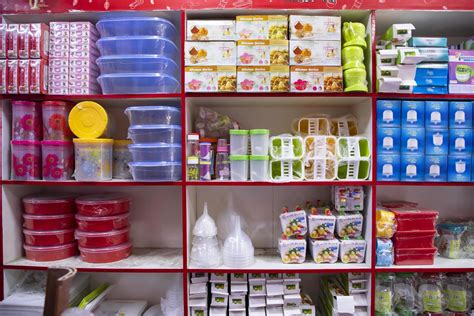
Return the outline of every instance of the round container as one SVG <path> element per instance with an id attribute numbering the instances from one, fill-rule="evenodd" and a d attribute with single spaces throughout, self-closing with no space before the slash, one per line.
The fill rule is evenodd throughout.
<path id="1" fill-rule="evenodd" d="M 38 141 L 42 139 L 42 123 L 41 108 L 39 103 L 28 101 L 12 101 L 12 140 L 23 140 Z"/>
<path id="2" fill-rule="evenodd" d="M 77 255 L 77 242 L 73 242 L 68 244 L 56 246 L 46 247 L 37 247 L 25 245 L 23 246 L 25 250 L 26 257 L 28 260 L 40 262 L 53 261 L 65 259 Z"/>
<path id="3" fill-rule="evenodd" d="M 134 162 L 154 162 L 161 161 L 176 162 L 181 161 L 181 157 L 182 149 L 180 144 L 168 144 L 154 143 L 152 144 L 133 144 L 128 146 L 132 156 Z"/>
<path id="4" fill-rule="evenodd" d="M 89 101 L 84 101 L 77 104 L 71 111 L 68 119 L 71 130 L 78 138 L 87 138 L 92 139 L 101 137 L 105 132 L 107 127 L 108 121 L 107 113 L 104 108 L 95 102 Z"/>
<path id="5" fill-rule="evenodd" d="M 118 18 L 102 19 L 96 23 L 96 27 L 103 39 L 105 37 L 122 36 L 155 35 L 173 40 L 176 36 L 176 28 L 171 22 L 165 19 L 156 17 L 124 17 Z"/>
<path id="6" fill-rule="evenodd" d="M 362 68 L 352 68 L 344 71 L 343 76 L 344 74 L 344 85 L 345 87 L 344 92 L 352 92 L 356 91 L 367 92 L 368 90 L 366 76 L 366 70 Z"/>
<path id="7" fill-rule="evenodd" d="M 74 170 L 74 147 L 72 141 L 41 141 L 42 151 L 43 178 L 45 180 L 53 181 L 62 180 L 70 180 Z"/>
<path id="8" fill-rule="evenodd" d="M 122 214 L 111 216 L 89 217 L 84 216 L 77 214 L 76 217 L 76 221 L 78 229 L 85 232 L 104 232 L 114 230 L 120 230 L 125 228 L 129 226 L 129 213 Z"/>
<path id="9" fill-rule="evenodd" d="M 66 244 L 70 243 L 75 241 L 74 231 L 73 227 L 72 229 L 61 230 L 51 231 L 38 231 L 25 229 L 23 230 L 25 242 L 26 245 L 43 247 L 48 246 L 54 246 Z"/>
<path id="10" fill-rule="evenodd" d="M 11 169 L 11 178 L 15 180 L 37 180 L 41 179 L 41 142 L 37 141 L 13 140 L 11 143 L 12 152 Z"/>
<path id="11" fill-rule="evenodd" d="M 230 154 L 233 155 L 247 155 L 248 151 L 248 147 L 249 131 L 247 130 L 229 130 L 230 138 Z"/>
<path id="12" fill-rule="evenodd" d="M 363 62 L 364 60 L 364 51 L 361 47 L 357 46 L 350 46 L 343 48 L 341 53 L 342 61 L 343 65 L 344 65 L 350 62 Z"/>
<path id="13" fill-rule="evenodd" d="M 68 229 L 76 227 L 75 226 L 74 214 L 70 213 L 69 214 L 51 215 L 37 215 L 23 214 L 23 218 L 24 222 L 23 227 L 30 230 L 50 231 L 53 230 L 63 230 Z"/>
<path id="14" fill-rule="evenodd" d="M 170 40 L 157 36 L 120 36 L 116 37 L 108 37 L 97 40 L 96 44 L 102 56 L 117 55 L 139 55 L 143 54 L 148 55 L 156 55 L 169 58 L 175 61 L 179 55 L 176 45 Z"/>
<path id="15" fill-rule="evenodd" d="M 100 69 L 100 74 L 131 73 L 157 73 L 167 75 L 176 78 L 179 74 L 179 68 L 176 63 L 176 62 L 171 59 L 157 55 L 116 55 L 112 56 L 107 56 L 99 57 L 96 62 Z"/>
<path id="16" fill-rule="evenodd" d="M 60 101 L 43 101 L 42 104 L 43 137 L 43 140 L 55 140 L 64 141 L 72 139 L 72 134 L 68 124 L 69 113 L 72 107 L 71 103 Z"/>
<path id="17" fill-rule="evenodd" d="M 75 156 L 75 170 L 74 175 L 76 180 L 81 181 L 103 181 L 112 179 L 112 174 L 113 140 L 109 139 L 84 139 L 74 138 Z"/>
<path id="18" fill-rule="evenodd" d="M 342 30 L 343 39 L 343 43 L 344 41 L 343 47 L 354 46 L 360 46 L 366 49 L 367 45 L 365 38 L 365 25 L 361 23 L 355 22 L 344 22 Z"/>
<path id="19" fill-rule="evenodd" d="M 173 125 L 131 125 L 128 130 L 128 135 L 131 140 L 135 143 L 163 143 L 170 144 L 175 143 L 177 144 L 181 143 L 181 126 Z"/>
<path id="20" fill-rule="evenodd" d="M 116 194 L 100 194 L 96 195 L 91 195 L 79 197 L 75 200 L 77 210 L 80 215 L 88 217 L 107 216 L 122 214 L 128 212 L 130 208 L 130 199 L 124 195 Z"/>
<path id="21" fill-rule="evenodd" d="M 234 181 L 247 181 L 248 179 L 249 167 L 249 156 L 245 155 L 231 155 L 230 157 L 231 171 L 231 180 Z"/>
<path id="22" fill-rule="evenodd" d="M 128 147 L 132 142 L 129 140 L 114 140 L 113 147 L 113 179 L 132 179 L 132 175 L 131 175 L 128 164 L 132 161 L 132 156 L 130 152 Z"/>
<path id="23" fill-rule="evenodd" d="M 97 79 L 102 89 L 103 94 L 146 94 L 169 93 L 175 93 L 179 92 L 180 84 L 176 78 L 167 75 L 156 73 L 138 73 L 134 74 L 122 73 L 116 74 L 107 74 L 99 76 Z"/>
<path id="24" fill-rule="evenodd" d="M 181 112 L 179 108 L 170 106 L 135 106 L 126 108 L 125 113 L 130 121 L 130 125 L 175 125 L 179 126 L 181 123 Z"/>
<path id="25" fill-rule="evenodd" d="M 54 215 L 70 213 L 74 213 L 74 198 L 70 196 L 61 196 L 59 195 L 55 196 L 42 195 L 38 196 L 27 196 L 22 199 L 23 204 L 25 213 L 35 215 Z"/>
<path id="26" fill-rule="evenodd" d="M 250 130 L 249 135 L 250 133 L 251 154 L 257 156 L 263 156 L 268 155 L 269 143 L 269 137 L 270 131 L 267 129 L 252 129 L 254 130 Z"/>
<path id="27" fill-rule="evenodd" d="M 181 180 L 181 162 L 133 162 L 128 165 L 130 166 L 133 178 L 136 181 L 176 181 Z"/>
<path id="28" fill-rule="evenodd" d="M 253 181 L 267 181 L 268 179 L 268 174 L 269 156 L 257 156 L 253 155 L 251 156 L 250 157 L 250 180 Z"/>
<path id="29" fill-rule="evenodd" d="M 79 247 L 81 258 L 84 262 L 95 263 L 106 263 L 113 262 L 125 259 L 131 255 L 132 251 L 132 244 L 129 242 L 117 246 L 102 248 L 89 248 Z"/>
<path id="30" fill-rule="evenodd" d="M 125 243 L 129 241 L 129 227 L 119 230 L 115 230 L 103 232 L 87 232 L 76 230 L 76 238 L 80 247 L 95 248 L 109 247 Z"/>

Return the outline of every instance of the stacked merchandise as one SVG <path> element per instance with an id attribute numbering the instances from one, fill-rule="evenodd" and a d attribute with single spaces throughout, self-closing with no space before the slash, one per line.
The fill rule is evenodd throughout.
<path id="1" fill-rule="evenodd" d="M 474 93 L 474 75 L 472 70 L 474 67 L 474 50 L 470 50 L 462 49 L 464 50 L 450 49 L 449 52 L 449 93 L 454 94 L 470 94 Z M 471 38 L 471 45 L 473 45 L 472 40 Z"/>
<path id="2" fill-rule="evenodd" d="M 0 94 L 46 94 L 48 90 L 47 74 L 48 72 L 48 43 L 49 29 L 47 25 L 42 23 L 36 23 L 34 24 L 0 24 Z"/>
<path id="3" fill-rule="evenodd" d="M 179 82 L 178 49 L 175 44 L 176 34 L 176 28 L 171 22 L 163 18 L 123 16 L 123 17 L 101 19 L 96 25 L 101 38 L 97 42 L 101 57 L 96 60 L 101 74 L 97 79 L 102 89 L 104 94 L 140 94 L 173 93 L 178 92 L 180 88 Z"/>
<path id="4" fill-rule="evenodd" d="M 474 222 L 471 220 L 458 220 L 456 221 L 449 221 L 438 224 L 436 228 L 437 230 L 437 236 L 435 240 L 435 244 L 438 249 L 438 252 L 441 257 L 452 259 L 459 259 L 463 258 L 474 259 Z"/>
<path id="5" fill-rule="evenodd" d="M 127 108 L 124 113 L 129 117 L 130 125 L 128 133 L 133 142 L 129 147 L 132 157 L 133 162 L 129 163 L 134 180 L 141 181 L 176 181 L 181 179 L 181 112 L 179 108 L 168 106 L 137 106 Z"/>
<path id="6" fill-rule="evenodd" d="M 128 145 L 132 145 L 132 141 L 127 139 L 128 140 L 113 140 L 113 168 L 112 175 L 113 179 L 132 179 L 132 175 L 130 171 L 129 163 L 132 162 L 132 155 Z"/>
<path id="7" fill-rule="evenodd" d="M 297 206 L 294 211 L 290 211 L 286 206 L 280 216 L 280 220 L 282 229 L 282 235 L 279 239 L 278 244 L 278 249 L 283 263 L 288 264 L 293 263 L 300 264 L 305 262 L 307 245 L 306 236 L 308 229 L 307 216 L 305 211 Z"/>
<path id="8" fill-rule="evenodd" d="M 452 45 L 451 44 L 450 49 L 461 50 L 474 50 L 474 37 L 471 37 L 457 45 Z"/>
<path id="9" fill-rule="evenodd" d="M 164 316 L 180 316 L 184 315 L 184 306 L 183 308 L 184 297 L 182 285 L 182 275 L 177 274 L 172 285 L 166 290 L 166 296 L 161 298 L 161 304 L 150 307 L 144 315 L 147 316 L 158 315 L 158 308 L 162 311 Z"/>
<path id="10" fill-rule="evenodd" d="M 209 277 L 208 273 L 191 273 L 191 279 L 190 277 L 191 284 L 189 284 L 189 291 L 188 298 L 189 300 L 188 305 L 191 311 L 191 315 L 195 316 L 199 316 L 208 315 L 208 311 L 209 291 L 208 287 Z M 218 273 L 214 273 L 215 277 L 219 277 L 224 274 Z"/>
<path id="11" fill-rule="evenodd" d="M 349 22 L 345 22 L 343 26 L 343 40 L 342 59 L 344 74 L 344 85 L 345 87 L 344 92 L 352 92 L 357 91 L 368 92 L 367 73 L 364 62 L 364 57 L 366 53 L 367 45 L 365 38 L 365 26 L 361 23 Z"/>

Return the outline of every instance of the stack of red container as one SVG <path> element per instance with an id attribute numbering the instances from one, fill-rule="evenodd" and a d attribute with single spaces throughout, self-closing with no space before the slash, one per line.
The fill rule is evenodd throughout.
<path id="1" fill-rule="evenodd" d="M 79 197 L 75 200 L 78 213 L 76 217 L 77 226 L 76 237 L 78 241 L 80 254 L 83 261 L 93 263 L 104 263 L 117 261 L 129 257 L 132 251 L 132 246 L 129 235 L 129 217 L 130 199 L 124 196 L 115 194 L 104 194 Z"/>
<path id="2" fill-rule="evenodd" d="M 74 235 L 75 222 L 74 217 L 74 198 L 67 196 L 32 196 L 23 198 L 24 212 L 23 216 L 24 222 L 24 247 L 27 259 L 34 261 L 51 261 L 64 259 L 77 255 L 77 245 Z"/>

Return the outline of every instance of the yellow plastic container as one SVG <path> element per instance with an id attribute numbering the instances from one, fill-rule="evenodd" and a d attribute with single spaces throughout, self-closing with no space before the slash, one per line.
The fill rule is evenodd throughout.
<path id="1" fill-rule="evenodd" d="M 70 112 L 68 121 L 71 130 L 77 137 L 87 139 L 93 139 L 101 137 L 106 131 L 108 123 L 108 116 L 106 110 L 102 106 L 95 102 L 91 101 L 84 101 L 77 104 Z"/>
<path id="2" fill-rule="evenodd" d="M 75 171 L 74 175 L 76 180 L 81 181 L 104 181 L 112 179 L 113 151 L 113 145 L 114 141 L 111 139 L 90 139 L 76 138 L 73 139 L 75 150 Z"/>

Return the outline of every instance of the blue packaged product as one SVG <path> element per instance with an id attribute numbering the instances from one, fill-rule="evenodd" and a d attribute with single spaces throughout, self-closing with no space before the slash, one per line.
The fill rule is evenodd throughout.
<path id="1" fill-rule="evenodd" d="M 383 154 L 381 155 L 377 155 L 377 181 L 400 181 L 400 155 L 390 154 Z"/>
<path id="2" fill-rule="evenodd" d="M 400 127 L 401 123 L 401 100 L 377 100 L 377 127 Z"/>
<path id="3" fill-rule="evenodd" d="M 420 64 L 417 64 L 416 68 L 415 81 L 417 78 L 430 77 L 443 77 L 447 78 L 448 76 L 449 71 L 448 64 L 444 63 L 424 63 Z"/>
<path id="4" fill-rule="evenodd" d="M 401 155 L 401 168 L 400 166 L 401 181 L 405 181 L 418 182 L 424 181 L 425 176 L 424 167 L 424 155 L 418 154 L 420 155 Z"/>
<path id="5" fill-rule="evenodd" d="M 460 128 L 472 128 L 472 110 L 473 106 L 471 101 L 451 101 L 449 104 L 449 129 Z"/>
<path id="6" fill-rule="evenodd" d="M 472 153 L 473 147 L 473 139 L 472 141 L 473 133 L 473 129 L 451 129 L 449 132 L 449 155 L 457 155 L 459 154 L 464 155 L 468 155 Z"/>
<path id="7" fill-rule="evenodd" d="M 417 86 L 430 86 L 447 87 L 448 85 L 448 78 L 444 76 L 445 77 L 441 77 L 437 76 L 439 77 L 416 77 L 415 80 Z"/>
<path id="8" fill-rule="evenodd" d="M 448 160 L 447 155 L 434 156 L 427 155 L 425 158 L 425 181 L 434 182 L 446 182 L 448 177 L 447 176 L 447 162 Z"/>
<path id="9" fill-rule="evenodd" d="M 470 155 L 461 156 L 459 155 L 453 156 L 449 155 L 448 158 L 448 182 L 467 182 L 471 181 L 471 167 L 472 159 Z"/>
<path id="10" fill-rule="evenodd" d="M 426 137 L 425 148 L 425 155 L 447 155 L 449 152 L 449 133 L 448 129 L 437 129 L 427 128 L 425 132 Z"/>
<path id="11" fill-rule="evenodd" d="M 473 181 L 474 183 L 474 168 L 471 168 L 471 181 Z M 471 166 L 473 165 L 474 161 L 474 156 L 472 156 Z"/>
<path id="12" fill-rule="evenodd" d="M 380 153 L 389 154 L 400 154 L 400 143 L 401 129 L 397 127 L 389 128 L 384 127 L 377 129 L 377 153 L 382 154 Z"/>
<path id="13" fill-rule="evenodd" d="M 418 48 L 419 51 L 421 56 L 424 57 L 424 62 L 444 62 L 448 63 L 449 60 L 448 49 L 447 47 L 422 47 Z"/>
<path id="14" fill-rule="evenodd" d="M 377 238 L 376 245 L 376 265 L 379 266 L 390 266 L 392 265 L 394 261 L 394 257 L 393 255 L 394 251 L 393 246 L 393 242 L 389 239 L 385 239 Z"/>
<path id="15" fill-rule="evenodd" d="M 448 92 L 448 88 L 444 86 L 420 86 L 422 85 L 413 87 L 413 93 L 416 94 L 447 94 Z"/>
<path id="16" fill-rule="evenodd" d="M 447 38 L 445 37 L 413 37 L 409 39 L 408 44 L 411 47 L 447 47 Z"/>
<path id="17" fill-rule="evenodd" d="M 402 127 L 424 127 L 425 103 L 424 101 L 419 101 L 404 100 L 402 103 L 402 112 L 401 121 Z"/>
<path id="18" fill-rule="evenodd" d="M 449 105 L 448 101 L 425 101 L 425 127 L 427 128 L 431 127 L 442 128 L 448 128 L 448 121 Z"/>
<path id="19" fill-rule="evenodd" d="M 401 150 L 400 150 L 402 154 L 424 154 L 425 150 L 425 128 L 402 128 L 401 131 Z"/>

